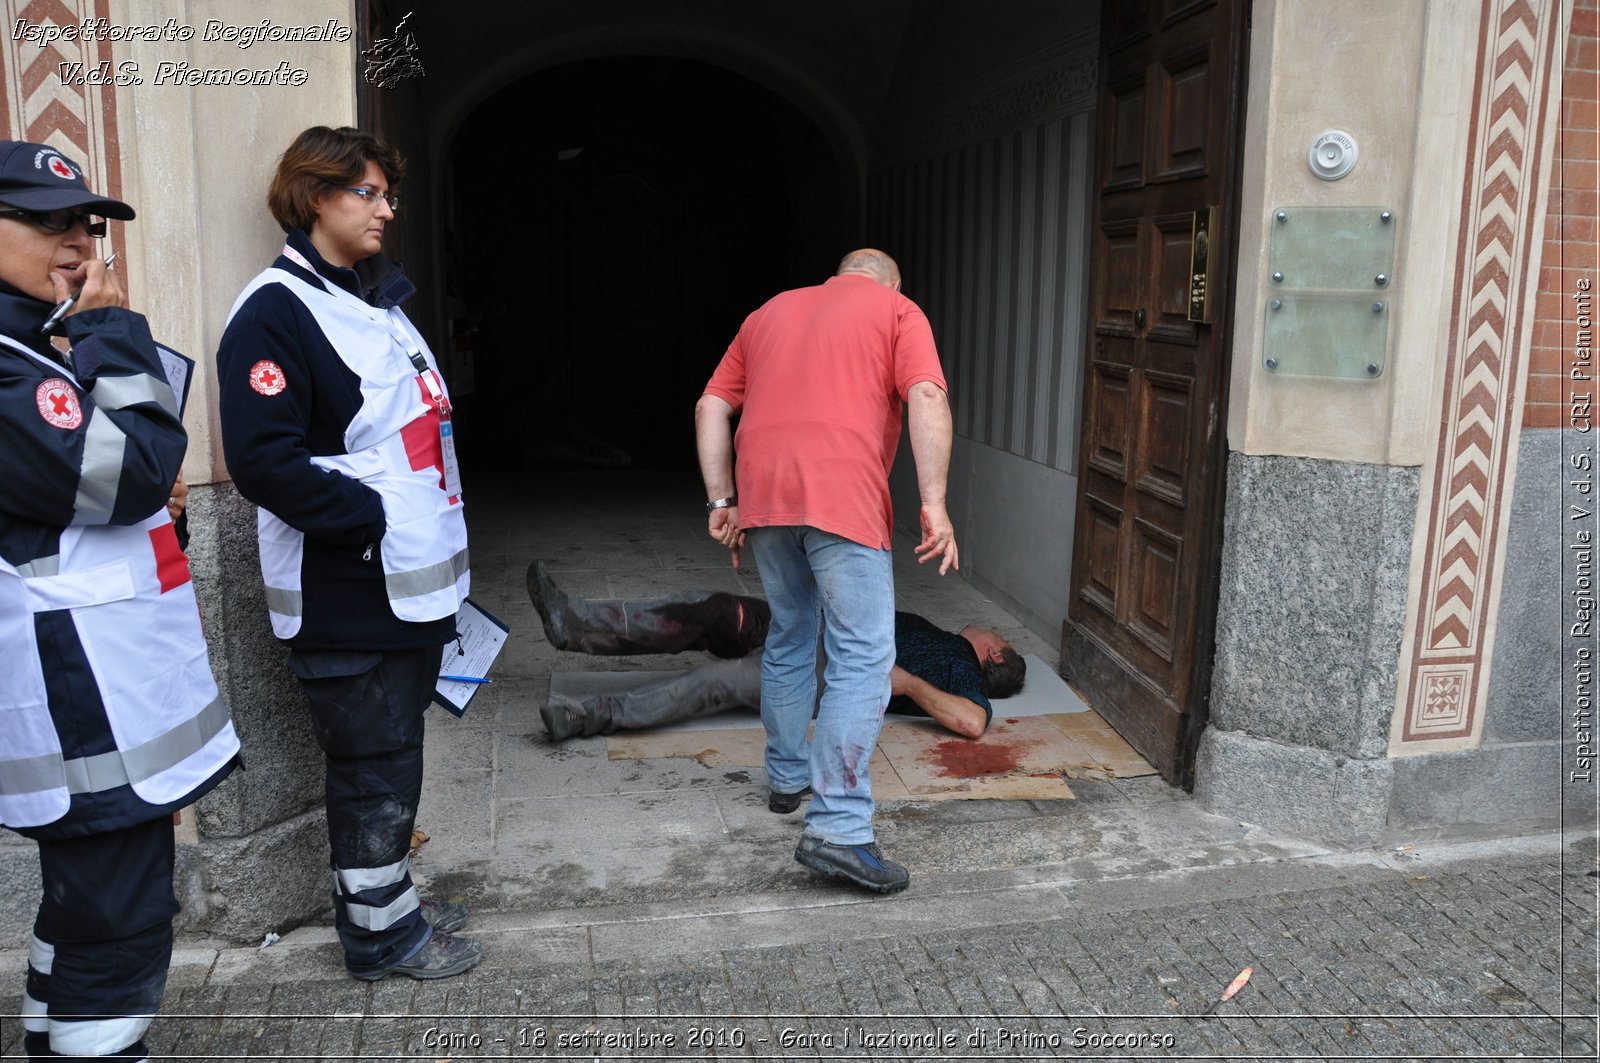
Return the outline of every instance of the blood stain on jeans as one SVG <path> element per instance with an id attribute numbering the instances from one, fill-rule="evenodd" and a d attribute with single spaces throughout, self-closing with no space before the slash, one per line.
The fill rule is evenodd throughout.
<path id="1" fill-rule="evenodd" d="M 847 744 L 839 746 L 839 752 L 843 775 L 843 782 L 846 790 L 855 790 L 859 784 L 859 776 L 864 756 L 870 752 L 860 745 L 852 744 Z"/>

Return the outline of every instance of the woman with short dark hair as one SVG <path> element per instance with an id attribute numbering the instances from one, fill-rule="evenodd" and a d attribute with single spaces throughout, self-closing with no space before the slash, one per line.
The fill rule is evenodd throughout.
<path id="1" fill-rule="evenodd" d="M 302 132 L 280 159 L 268 193 L 268 207 L 288 236 L 276 262 L 247 285 L 234 306 L 218 352 L 219 396 L 224 453 L 239 492 L 259 506 L 258 534 L 266 600 L 274 633 L 290 647 L 289 667 L 306 691 L 316 737 L 326 756 L 326 797 L 337 929 L 351 974 L 371 981 L 395 974 L 437 979 L 461 973 L 482 959 L 477 942 L 449 934 L 467 918 L 461 905 L 419 900 L 409 875 L 408 852 L 422 781 L 423 715 L 440 672 L 441 646 L 455 637 L 455 617 L 469 586 L 467 545 L 447 390 L 427 345 L 399 308 L 415 287 L 381 251 L 385 229 L 395 217 L 403 162 L 393 148 L 357 129 L 317 127 Z"/>

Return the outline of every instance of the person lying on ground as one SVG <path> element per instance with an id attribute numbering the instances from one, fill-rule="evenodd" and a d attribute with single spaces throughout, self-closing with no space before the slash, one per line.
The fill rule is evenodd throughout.
<path id="1" fill-rule="evenodd" d="M 542 561 L 530 564 L 526 583 L 550 644 L 558 649 L 597 655 L 664 653 L 703 650 L 723 659 L 702 664 L 677 677 L 646 684 L 625 693 L 598 695 L 581 700 L 554 693 L 540 712 L 552 740 L 655 727 L 741 708 L 760 709 L 760 657 L 771 613 L 765 600 L 726 593 L 681 593 L 650 600 L 588 600 L 565 593 L 554 583 Z M 951 633 L 910 612 L 895 612 L 896 663 L 892 671 L 889 712 L 930 717 L 946 729 L 969 739 L 982 737 L 992 716 L 990 698 L 1006 698 L 1022 688 L 1026 665 L 1017 650 L 997 632 L 970 625 Z"/>

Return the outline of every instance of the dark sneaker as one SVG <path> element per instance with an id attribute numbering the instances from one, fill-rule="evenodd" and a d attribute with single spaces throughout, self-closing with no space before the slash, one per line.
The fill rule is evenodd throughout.
<path id="1" fill-rule="evenodd" d="M 465 925 L 470 911 L 463 905 L 444 900 L 429 900 L 421 901 L 420 906 L 421 917 L 437 932 L 453 933 Z"/>
<path id="2" fill-rule="evenodd" d="M 540 715 L 544 722 L 551 742 L 558 743 L 575 736 L 587 736 L 607 733 L 609 721 L 601 718 L 600 713 L 592 710 L 582 702 L 567 696 L 553 693 L 545 706 L 540 709 Z"/>
<path id="3" fill-rule="evenodd" d="M 812 793 L 812 788 L 808 785 L 800 791 L 793 793 L 785 793 L 769 788 L 768 801 L 769 811 L 780 814 L 792 813 L 799 808 L 803 798 Z"/>
<path id="4" fill-rule="evenodd" d="M 567 602 L 565 594 L 556 587 L 545 568 L 543 562 L 533 561 L 526 572 L 526 583 L 528 594 L 540 616 L 544 632 L 551 646 L 559 650 L 565 650 L 567 643 L 564 627 Z"/>
<path id="5" fill-rule="evenodd" d="M 441 979 L 461 974 L 478 964 L 482 958 L 482 947 L 477 941 L 436 931 L 419 951 L 402 963 L 372 974 L 351 972 L 360 980 L 377 981 L 392 975 L 403 975 L 422 980 Z"/>
<path id="6" fill-rule="evenodd" d="M 896 892 L 908 887 L 910 874 L 904 867 L 883 857 L 876 843 L 853 845 L 838 845 L 827 842 L 819 836 L 806 834 L 802 836 L 795 853 L 797 861 L 810 868 L 833 877 L 844 878 L 866 889 L 882 893 Z"/>

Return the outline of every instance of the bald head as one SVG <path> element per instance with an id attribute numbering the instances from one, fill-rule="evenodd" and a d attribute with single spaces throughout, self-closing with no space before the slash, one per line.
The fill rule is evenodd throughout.
<path id="1" fill-rule="evenodd" d="M 837 270 L 837 275 L 857 274 L 865 276 L 880 284 L 898 291 L 900 287 L 900 273 L 894 260 L 880 250 L 866 248 L 853 251 L 844 257 Z"/>

